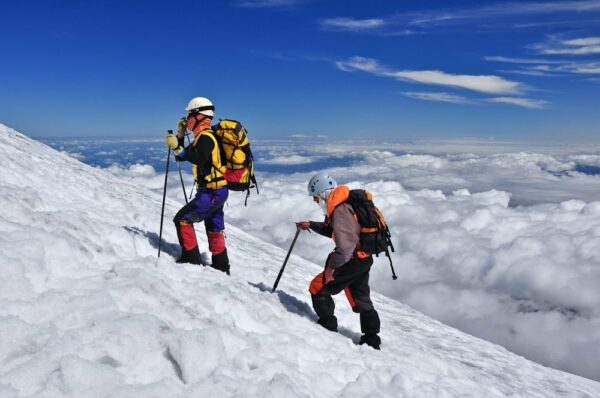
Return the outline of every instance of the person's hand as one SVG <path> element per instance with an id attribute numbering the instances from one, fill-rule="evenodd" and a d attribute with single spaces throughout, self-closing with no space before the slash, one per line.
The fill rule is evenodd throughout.
<path id="1" fill-rule="evenodd" d="M 296 225 L 298 229 L 305 230 L 309 230 L 310 228 L 310 221 L 299 221 L 301 222 L 296 222 Z"/>
<path id="2" fill-rule="evenodd" d="M 334 280 L 334 275 L 335 269 L 329 267 L 325 269 L 325 282 L 326 284 Z"/>
<path id="3" fill-rule="evenodd" d="M 172 149 L 174 154 L 178 156 L 184 151 L 183 147 L 179 145 L 179 141 L 178 139 L 175 135 L 171 134 L 167 134 L 165 137 L 165 141 L 167 146 Z"/>
<path id="4" fill-rule="evenodd" d="M 165 141 L 167 146 L 171 148 L 172 150 L 176 150 L 179 146 L 179 142 L 176 136 L 172 134 L 167 134 L 165 137 Z"/>
<path id="5" fill-rule="evenodd" d="M 178 124 L 178 134 L 180 137 L 184 137 L 187 131 L 187 118 L 185 117 L 183 117 L 179 119 Z"/>

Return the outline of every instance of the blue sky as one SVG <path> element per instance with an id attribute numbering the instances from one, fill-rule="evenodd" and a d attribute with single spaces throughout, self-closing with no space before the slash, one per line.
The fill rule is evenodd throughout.
<path id="1" fill-rule="evenodd" d="M 207 96 L 215 102 L 218 117 L 237 118 L 245 123 L 253 136 L 265 139 L 292 135 L 326 135 L 334 139 L 370 137 L 396 141 L 473 137 L 540 142 L 600 142 L 600 1 L 516 2 L 438 1 L 382 2 L 286 0 L 176 1 L 5 2 L 2 7 L 3 22 L 0 26 L 0 122 L 33 136 L 161 136 L 167 128 L 174 128 L 190 97 Z"/>

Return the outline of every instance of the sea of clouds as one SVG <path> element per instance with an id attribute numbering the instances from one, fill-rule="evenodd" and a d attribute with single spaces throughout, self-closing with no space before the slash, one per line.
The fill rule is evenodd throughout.
<path id="1" fill-rule="evenodd" d="M 367 189 L 373 193 L 390 226 L 396 251 L 391 256 L 399 279 L 392 282 L 387 258 L 378 258 L 371 274 L 372 289 L 399 300 L 441 321 L 474 335 L 500 344 L 517 353 L 546 365 L 598 380 L 600 375 L 597 359 L 600 355 L 600 253 L 600 146 L 531 148 L 509 144 L 474 143 L 441 143 L 368 145 L 312 143 L 265 142 L 255 144 L 260 196 L 254 190 L 245 208 L 243 194 L 232 192 L 225 212 L 227 221 L 262 239 L 287 249 L 294 233 L 294 221 L 321 218 L 320 210 L 306 194 L 306 183 L 314 172 L 325 169 L 342 183 Z M 165 175 L 159 171 L 163 163 L 120 165 L 116 162 L 107 168 L 114 174 L 157 190 L 162 190 Z M 333 246 L 332 242 L 313 233 L 302 233 L 293 253 L 322 264 Z M 175 172 L 169 174 L 169 196 L 184 203 L 179 175 Z M 190 175 L 184 166 L 184 180 L 189 193 Z"/>

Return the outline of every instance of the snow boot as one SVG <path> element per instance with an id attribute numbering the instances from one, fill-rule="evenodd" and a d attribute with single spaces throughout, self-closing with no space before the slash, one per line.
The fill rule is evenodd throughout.
<path id="1" fill-rule="evenodd" d="M 211 267 L 221 271 L 227 274 L 228 275 L 230 275 L 230 266 L 227 253 L 227 252 L 226 248 L 224 251 L 216 255 L 212 255 L 212 262 Z"/>
<path id="2" fill-rule="evenodd" d="M 176 261 L 176 263 L 188 263 L 198 265 L 202 265 L 201 260 L 201 258 L 198 246 L 196 246 L 196 247 L 189 251 L 183 250 L 181 256 Z"/>
<path id="3" fill-rule="evenodd" d="M 372 309 L 372 310 L 361 312 L 360 315 L 361 330 L 363 334 L 361 337 L 359 344 L 366 344 L 378 350 L 380 349 L 381 340 L 378 334 L 380 331 L 380 320 L 378 314 L 376 310 Z"/>
<path id="4" fill-rule="evenodd" d="M 377 334 L 365 334 L 361 336 L 359 343 L 361 345 L 366 344 L 371 347 L 377 350 L 380 350 L 381 339 L 380 338 Z"/>
<path id="5" fill-rule="evenodd" d="M 316 322 L 328 330 L 333 332 L 337 332 L 338 325 L 336 316 L 330 316 L 332 317 L 325 318 L 321 318 Z"/>

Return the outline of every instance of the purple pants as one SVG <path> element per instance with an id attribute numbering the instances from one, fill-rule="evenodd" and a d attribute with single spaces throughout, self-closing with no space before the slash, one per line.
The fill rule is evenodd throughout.
<path id="1" fill-rule="evenodd" d="M 204 221 L 206 230 L 210 240 L 215 238 L 215 234 L 225 230 L 223 206 L 228 196 L 228 187 L 223 187 L 218 189 L 206 189 L 202 188 L 198 189 L 196 195 L 193 200 L 180 209 L 173 220 L 177 230 L 179 241 L 183 249 L 184 253 L 192 251 L 198 246 L 195 233 L 192 224 L 198 222 Z"/>

